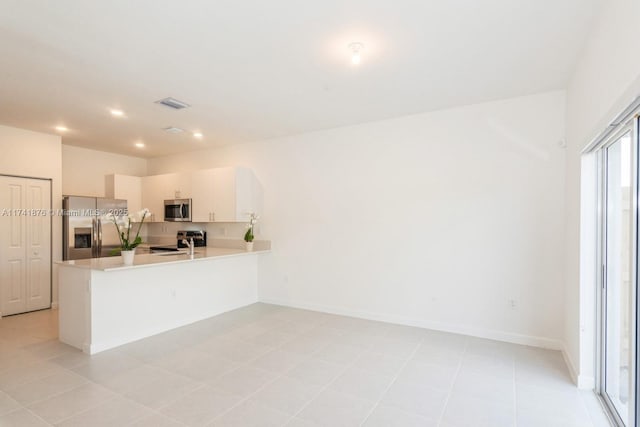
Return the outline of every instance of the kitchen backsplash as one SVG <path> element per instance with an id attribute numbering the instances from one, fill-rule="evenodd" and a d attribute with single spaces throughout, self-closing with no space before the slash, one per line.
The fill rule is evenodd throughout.
<path id="1" fill-rule="evenodd" d="M 242 241 L 247 228 L 247 223 L 193 223 L 165 222 L 163 223 L 145 223 L 141 232 L 145 243 L 158 244 L 172 244 L 175 240 L 177 231 L 182 230 L 205 230 L 207 233 L 208 246 L 212 246 L 213 240 L 220 241 L 231 241 L 224 245 L 239 241 L 242 246 Z M 256 241 L 260 240 L 260 224 L 256 224 L 254 231 L 256 237 Z"/>

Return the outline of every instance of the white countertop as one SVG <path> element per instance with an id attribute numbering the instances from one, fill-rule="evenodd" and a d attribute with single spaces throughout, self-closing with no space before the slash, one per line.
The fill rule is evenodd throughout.
<path id="1" fill-rule="evenodd" d="M 103 271 L 115 271 L 171 264 L 196 262 L 210 259 L 260 254 L 269 252 L 269 250 L 249 251 L 232 248 L 219 248 L 207 247 L 205 248 L 197 248 L 193 257 L 185 253 L 178 253 L 172 252 L 168 253 L 148 254 L 135 254 L 134 265 L 123 265 L 121 256 L 65 261 L 58 261 L 57 264 L 64 266 Z"/>

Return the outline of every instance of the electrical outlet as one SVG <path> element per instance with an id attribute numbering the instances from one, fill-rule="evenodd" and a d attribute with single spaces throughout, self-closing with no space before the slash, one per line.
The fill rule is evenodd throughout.
<path id="1" fill-rule="evenodd" d="M 509 299 L 508 301 L 509 307 L 513 310 L 515 310 L 517 306 L 517 301 L 514 299 Z"/>

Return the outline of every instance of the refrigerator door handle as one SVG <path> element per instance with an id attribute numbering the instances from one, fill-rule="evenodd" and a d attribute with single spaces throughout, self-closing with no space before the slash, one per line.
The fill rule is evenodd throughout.
<path id="1" fill-rule="evenodd" d="M 96 257 L 97 247 L 97 239 L 98 241 L 97 232 L 97 225 L 96 220 L 94 217 L 92 220 L 92 238 L 91 255 L 94 259 Z"/>
<path id="2" fill-rule="evenodd" d="M 98 237 L 99 241 L 98 252 L 98 256 L 99 258 L 102 254 L 102 222 L 99 218 L 97 221 L 98 225 Z"/>

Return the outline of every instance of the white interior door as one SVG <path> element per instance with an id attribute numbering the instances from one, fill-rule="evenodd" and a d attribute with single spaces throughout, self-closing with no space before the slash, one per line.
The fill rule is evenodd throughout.
<path id="1" fill-rule="evenodd" d="M 50 307 L 51 293 L 51 218 L 50 214 L 51 202 L 51 181 L 14 177 L 0 176 L 0 312 L 3 316 L 46 308 Z"/>
<path id="2" fill-rule="evenodd" d="M 49 213 L 51 206 L 51 181 L 39 180 L 27 180 L 27 208 L 40 214 L 26 216 L 26 227 L 27 293 L 26 307 L 27 311 L 49 308 L 51 304 L 51 217 Z"/>

